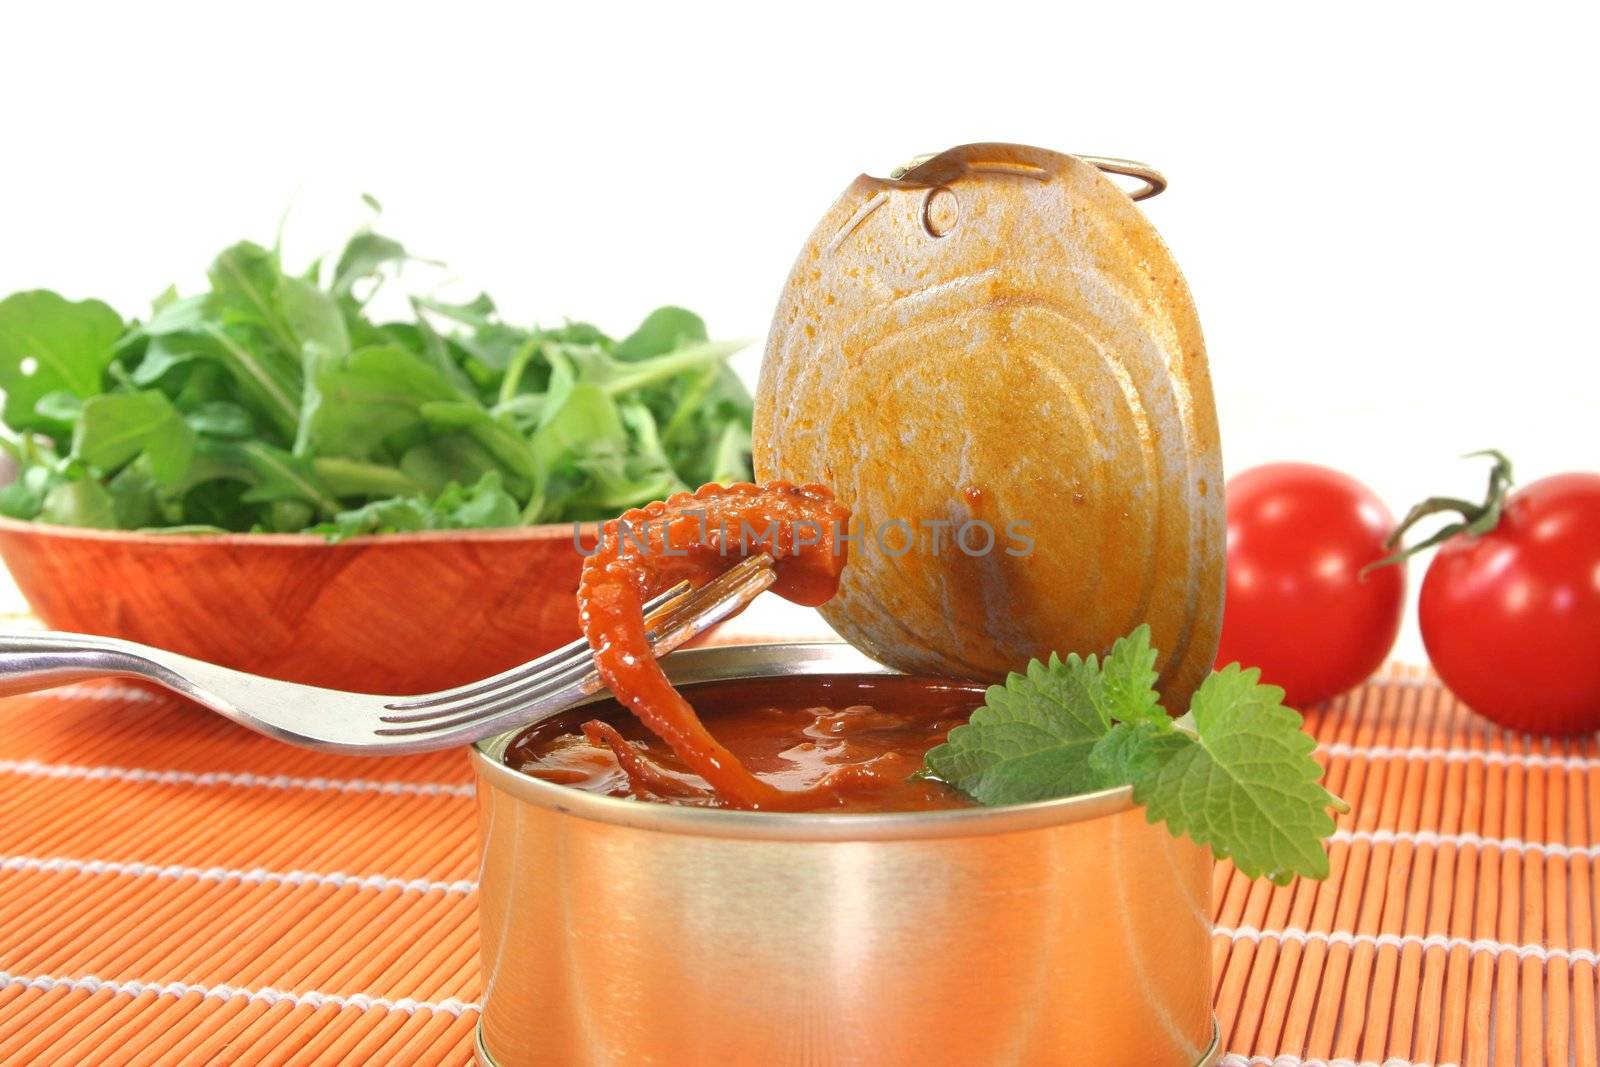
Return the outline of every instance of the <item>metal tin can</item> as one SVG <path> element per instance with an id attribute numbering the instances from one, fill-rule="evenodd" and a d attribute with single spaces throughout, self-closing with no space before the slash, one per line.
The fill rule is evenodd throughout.
<path id="1" fill-rule="evenodd" d="M 475 747 L 482 845 L 480 915 L 485 995 L 479 1029 L 479 1061 L 498 1065 L 717 1065 L 1063 1065 L 1179 1067 L 1214 1063 L 1218 1055 L 1210 1006 L 1210 855 L 1147 821 L 1125 788 L 1016 807 L 877 815 L 752 813 L 644 803 L 592 794 L 531 778 L 505 765 L 508 734 Z M 664 662 L 677 685 L 781 676 L 832 676 L 870 703 L 873 680 L 891 672 L 843 644 L 717 647 L 678 653 Z"/>

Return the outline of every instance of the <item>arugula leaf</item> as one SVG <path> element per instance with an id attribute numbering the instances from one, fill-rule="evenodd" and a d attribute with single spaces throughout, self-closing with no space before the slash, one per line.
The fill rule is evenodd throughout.
<path id="1" fill-rule="evenodd" d="M 709 337 L 704 321 L 696 314 L 680 307 L 664 306 L 650 313 L 636 330 L 617 344 L 614 353 L 616 358 L 623 361 L 632 361 L 668 353 L 695 342 L 706 342 Z"/>
<path id="2" fill-rule="evenodd" d="M 351 344 L 346 321 L 338 306 L 330 296 L 306 281 L 291 277 L 281 277 L 273 296 L 273 301 L 298 344 L 296 354 L 303 354 L 306 348 L 313 345 L 328 355 L 342 355 L 350 350 Z"/>
<path id="3" fill-rule="evenodd" d="M 455 400 L 460 394 L 432 368 L 398 344 L 360 349 L 342 358 L 331 358 L 320 364 L 315 381 L 320 400 L 306 411 L 301 437 L 306 446 L 296 454 L 317 453 L 363 459 L 382 454 L 387 439 L 425 424 L 421 409 L 428 401 Z"/>
<path id="4" fill-rule="evenodd" d="M 0 490 L 0 512 L 16 517 L 123 528 L 280 531 L 315 525 L 368 530 L 440 528 L 439 523 L 555 522 L 603 517 L 704 482 L 750 479 L 750 395 L 726 364 L 737 345 L 710 341 L 703 320 L 681 307 L 659 307 L 620 342 L 584 321 L 543 328 L 509 324 L 486 295 L 461 304 L 413 294 L 409 321 L 375 321 L 366 309 L 374 292 L 412 258 L 400 242 L 364 227 L 347 241 L 328 271 L 320 260 L 296 272 L 284 268 L 278 246 L 236 241 L 212 260 L 206 291 L 185 296 L 170 287 L 158 296 L 144 322 L 128 322 L 95 300 L 75 304 L 43 290 L 0 300 L 0 381 L 9 436 L 0 440 L 21 468 L 15 484 Z"/>
<path id="5" fill-rule="evenodd" d="M 707 368 L 699 376 L 683 375 L 656 389 L 646 398 L 660 421 L 662 443 L 686 483 L 693 485 L 740 479 L 739 472 L 750 469 L 749 429 L 753 404 L 750 395 L 736 374 L 725 364 Z"/>
<path id="6" fill-rule="evenodd" d="M 1349 810 L 1320 784 L 1321 768 L 1312 756 L 1316 742 L 1302 731 L 1300 715 L 1282 705 L 1283 689 L 1260 683 L 1259 671 L 1231 665 L 1209 676 L 1196 691 L 1189 713 L 1172 721 L 1157 703 L 1155 659 L 1147 626 L 1116 642 L 1106 659 L 1051 656 L 1048 665 L 1032 660 L 1025 674 L 1010 674 L 1003 686 L 992 686 L 967 723 L 951 731 L 946 742 L 928 751 L 922 775 L 943 780 L 987 805 L 1020 803 L 1127 785 L 1152 822 L 1163 821 L 1175 835 L 1186 835 L 1232 861 L 1247 877 L 1265 876 L 1282 885 L 1297 874 L 1326 877 L 1329 861 L 1322 842 L 1335 828 L 1329 809 Z"/>
<path id="7" fill-rule="evenodd" d="M 424 318 L 419 318 L 415 324 L 391 323 L 382 328 L 381 333 L 387 342 L 401 344 L 435 369 L 464 396 L 474 395 L 473 380 L 458 361 L 459 345 L 453 340 L 442 335 Z"/>
<path id="8" fill-rule="evenodd" d="M 133 393 L 103 394 L 85 401 L 73 435 L 73 456 L 102 471 L 114 472 L 142 453 L 149 465 L 150 474 L 159 483 L 173 484 L 181 479 L 191 460 L 195 446 L 195 432 L 164 394 L 154 391 Z"/>
<path id="9" fill-rule="evenodd" d="M 42 499 L 24 481 L 17 481 L 0 488 L 0 514 L 12 519 L 29 520 L 36 518 L 42 506 Z"/>
<path id="10" fill-rule="evenodd" d="M 58 464 L 49 448 L 29 442 L 24 443 L 29 446 L 21 458 L 26 462 L 15 481 L 0 490 L 0 513 L 12 518 L 27 520 L 39 518 L 45 498 L 51 489 L 63 480 L 58 471 Z"/>
<path id="11" fill-rule="evenodd" d="M 472 484 L 490 471 L 500 469 L 492 454 L 465 433 L 447 433 L 416 444 L 405 451 L 399 463 L 399 470 L 430 495 L 439 493 L 451 483 Z"/>
<path id="12" fill-rule="evenodd" d="M 508 527 L 520 524 L 520 510 L 515 499 L 503 489 L 498 472 L 490 471 L 471 487 L 452 483 L 432 499 L 422 495 L 390 498 L 336 514 L 332 520 L 312 528 L 311 532 L 324 533 L 334 540 L 361 534 L 450 529 Z"/>
<path id="13" fill-rule="evenodd" d="M 425 421 L 433 428 L 461 431 L 476 442 L 522 485 L 536 484 L 542 476 L 531 443 L 479 405 L 463 401 L 432 401 L 422 405 L 420 411 Z"/>
<path id="14" fill-rule="evenodd" d="M 407 257 L 404 246 L 397 241 L 369 231 L 362 231 L 353 236 L 347 243 L 336 264 L 330 291 L 335 298 L 353 299 L 354 288 L 361 281 L 378 278 L 383 267 L 403 262 Z"/>
<path id="15" fill-rule="evenodd" d="M 0 302 L 0 387 L 5 391 L 4 420 L 14 431 L 40 430 L 54 434 L 66 429 L 59 418 L 36 412 L 35 405 L 43 397 L 60 391 L 84 400 L 102 391 L 104 373 L 113 356 L 113 347 L 125 331 L 121 318 L 110 307 L 94 299 L 73 303 L 50 291 L 37 290 L 15 293 Z"/>
<path id="16" fill-rule="evenodd" d="M 315 457 L 310 461 L 311 470 L 331 495 L 338 498 L 386 498 L 392 495 L 399 496 L 413 495 L 421 492 L 421 486 L 404 472 L 386 464 L 364 462 L 336 457 Z"/>
<path id="17" fill-rule="evenodd" d="M 250 437 L 255 431 L 254 422 L 248 410 L 241 405 L 223 400 L 206 400 L 198 403 L 184 413 L 185 420 L 195 432 L 225 439 L 241 439 Z"/>
<path id="18" fill-rule="evenodd" d="M 747 345 L 742 342 L 695 342 L 664 354 L 626 363 L 598 347 L 568 346 L 568 351 L 577 358 L 579 380 L 600 387 L 609 395 L 614 396 L 643 389 L 722 362 Z"/>
<path id="19" fill-rule="evenodd" d="M 243 502 L 274 504 L 288 502 L 306 505 L 312 510 L 329 516 L 339 510 L 337 501 L 309 461 L 259 442 L 246 442 L 241 444 L 216 446 L 216 454 L 243 467 L 252 485 L 240 498 Z M 273 520 L 283 520 L 287 514 L 281 510 L 268 514 Z"/>
<path id="20" fill-rule="evenodd" d="M 42 522 L 61 525 L 111 529 L 118 526 L 115 502 L 109 490 L 96 481 L 84 479 L 61 482 L 52 487 L 43 498 L 41 509 L 37 517 Z"/>
<path id="21" fill-rule="evenodd" d="M 226 371 L 232 381 L 235 398 L 240 405 L 260 414 L 264 425 L 274 427 L 283 441 L 292 440 L 298 426 L 301 385 L 298 372 L 290 375 L 279 361 L 263 357 L 238 330 L 231 332 L 214 323 L 192 330 L 179 330 L 150 336 L 142 359 L 132 371 L 131 380 L 137 386 L 165 386 L 169 372 L 197 360 L 211 361 Z M 147 323 L 144 332 L 148 334 L 151 328 Z"/>
<path id="22" fill-rule="evenodd" d="M 276 348 L 280 357 L 298 361 L 301 342 L 275 298 L 283 276 L 276 251 L 265 249 L 249 241 L 241 241 L 225 250 L 216 257 L 208 274 L 213 288 L 206 309 L 221 319 L 224 325 L 244 325 L 258 328 Z"/>
<path id="23" fill-rule="evenodd" d="M 414 297 L 413 301 L 415 305 L 435 312 L 462 324 L 479 330 L 493 324 L 497 306 L 486 293 L 480 293 L 477 297 L 463 303 L 454 303 L 431 297 Z"/>
<path id="24" fill-rule="evenodd" d="M 111 497 L 113 510 L 118 528 L 139 528 L 158 524 L 165 520 L 168 507 L 167 496 L 151 474 L 147 462 L 135 461 L 122 469 L 105 484 Z"/>
<path id="25" fill-rule="evenodd" d="M 76 424 L 81 416 L 85 402 L 82 398 L 67 391 L 56 391 L 43 395 L 34 405 L 35 414 L 63 425 L 71 426 Z"/>

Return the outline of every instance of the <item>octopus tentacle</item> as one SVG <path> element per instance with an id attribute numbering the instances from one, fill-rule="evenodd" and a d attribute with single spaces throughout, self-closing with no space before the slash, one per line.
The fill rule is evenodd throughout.
<path id="1" fill-rule="evenodd" d="M 630 792 L 638 799 L 667 798 L 704 798 L 712 795 L 708 791 L 675 777 L 635 747 L 611 724 L 599 719 L 583 723 L 582 731 L 591 744 L 609 749 L 628 780 Z"/>
<path id="2" fill-rule="evenodd" d="M 710 734 L 693 709 L 672 686 L 649 650 L 642 611 L 646 599 L 685 578 L 698 587 L 754 550 L 773 556 L 777 577 L 772 591 L 808 607 L 825 602 L 835 592 L 846 555 L 838 536 L 850 516 L 825 487 L 774 482 L 764 486 L 742 483 L 730 486 L 708 485 L 628 512 L 604 525 L 596 552 L 584 561 L 578 596 L 581 623 L 601 677 L 619 700 L 658 736 L 730 806 L 753 809 L 782 809 L 804 806 L 810 793 L 781 790 L 758 778 Z"/>

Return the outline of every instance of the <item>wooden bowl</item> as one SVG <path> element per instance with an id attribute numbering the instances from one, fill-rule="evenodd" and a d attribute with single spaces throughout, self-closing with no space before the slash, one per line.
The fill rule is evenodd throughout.
<path id="1" fill-rule="evenodd" d="M 162 535 L 63 527 L 0 518 L 0 554 L 32 608 L 50 629 L 90 633 L 128 639 L 267 676 L 328 687 L 388 694 L 408 694 L 447 688 L 506 669 L 579 636 L 575 595 L 582 561 L 571 524 L 508 529 L 370 535 L 332 544 L 317 535 L 277 534 Z"/>

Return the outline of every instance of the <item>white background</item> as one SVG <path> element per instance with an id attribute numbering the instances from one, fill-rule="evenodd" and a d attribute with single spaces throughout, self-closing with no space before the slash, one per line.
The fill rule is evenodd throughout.
<path id="1" fill-rule="evenodd" d="M 370 190 L 386 204 L 382 228 L 451 269 L 415 272 L 415 285 L 489 290 L 514 319 L 588 318 L 619 333 L 659 302 L 700 309 L 718 336 L 760 338 L 793 256 L 816 219 L 857 172 L 883 173 L 910 155 L 981 139 L 1147 159 L 1170 175 L 1172 189 L 1146 207 L 1187 273 L 1207 332 L 1229 470 L 1280 458 L 1318 461 L 1355 473 L 1398 510 L 1427 492 L 1475 493 L 1482 470 L 1457 454 L 1491 444 L 1512 452 L 1523 476 L 1600 467 L 1596 322 L 1596 31 L 1593 6 L 1018 4 L 591 5 L 361 4 L 9 6 L 0 23 L 0 293 L 37 285 L 107 300 L 132 315 L 171 280 L 193 288 L 213 253 L 243 235 L 268 243 L 287 205 L 290 264 L 327 250 L 364 217 L 357 194 Z M 1399 654 L 1421 658 L 1409 623 Z"/>

